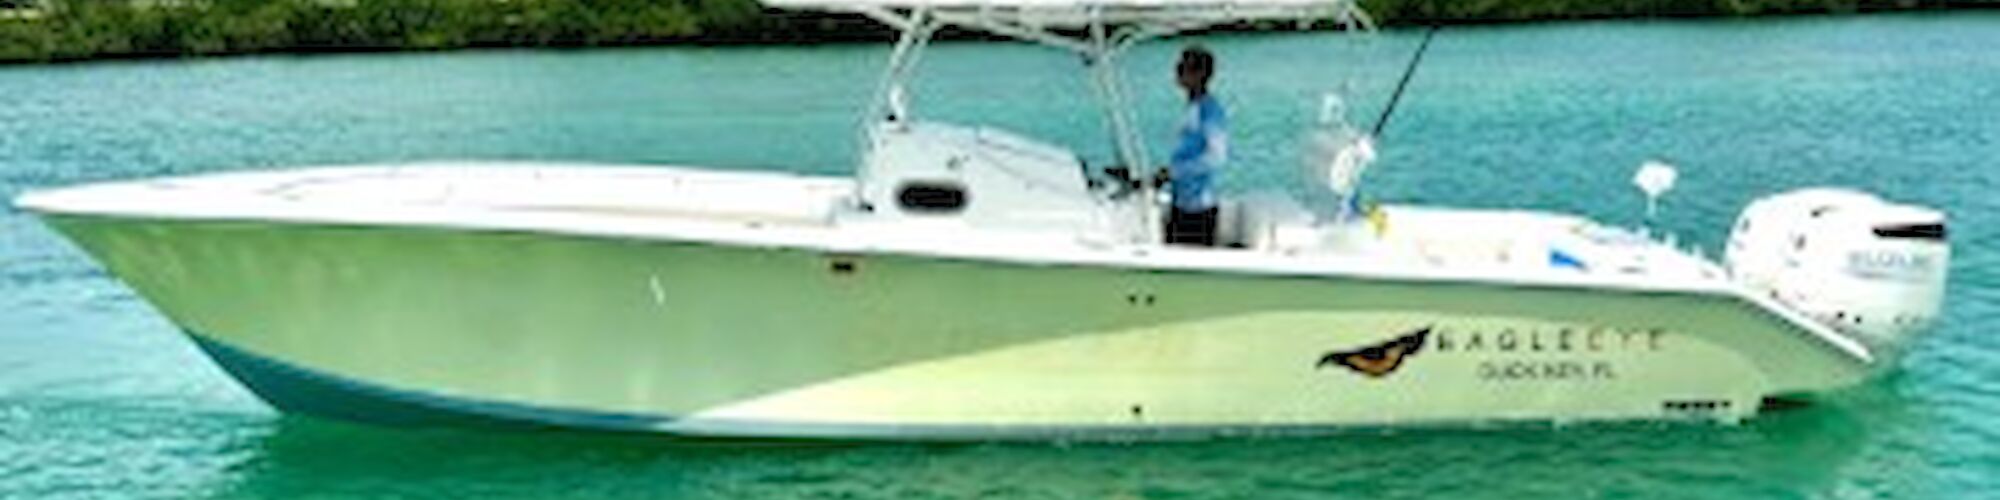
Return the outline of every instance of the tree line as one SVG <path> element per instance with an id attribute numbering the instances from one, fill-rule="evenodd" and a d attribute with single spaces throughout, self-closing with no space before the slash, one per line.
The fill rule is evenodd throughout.
<path id="1" fill-rule="evenodd" d="M 558 47 L 695 43 L 781 43 L 887 39 L 892 31 L 857 16 L 769 11 L 753 0 L 0 0 L 0 61 L 20 62 L 126 57 L 167 57 L 227 53 L 422 50 L 474 47 Z M 1744 15 L 2000 5 L 1997 0 L 1363 0 L 1363 5 L 1385 25 L 1484 22 L 1611 17 Z"/>

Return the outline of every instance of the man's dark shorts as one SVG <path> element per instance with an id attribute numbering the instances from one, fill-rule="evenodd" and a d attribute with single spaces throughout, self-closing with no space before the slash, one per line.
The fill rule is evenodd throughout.
<path id="1" fill-rule="evenodd" d="M 1170 215 L 1165 228 L 1167 244 L 1214 246 L 1216 242 L 1216 236 L 1218 209 L 1212 207 L 1205 210 L 1186 212 L 1176 208 L 1170 209 Z"/>

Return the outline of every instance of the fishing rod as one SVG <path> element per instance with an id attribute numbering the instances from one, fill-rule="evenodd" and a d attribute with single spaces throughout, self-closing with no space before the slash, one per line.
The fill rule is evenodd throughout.
<path id="1" fill-rule="evenodd" d="M 1371 133 L 1372 137 L 1380 137 L 1386 125 L 1392 116 L 1416 70 L 1424 56 L 1434 37 L 1441 28 L 1441 24 L 1433 24 L 1424 37 L 1408 64 L 1392 95 L 1391 99 L 1376 122 Z"/>

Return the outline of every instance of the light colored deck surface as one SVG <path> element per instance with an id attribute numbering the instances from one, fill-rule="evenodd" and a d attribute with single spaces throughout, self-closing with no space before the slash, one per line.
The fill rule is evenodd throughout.
<path id="1" fill-rule="evenodd" d="M 738 223 L 751 222 L 790 225 L 829 225 L 834 204 L 854 191 L 851 180 L 754 171 L 722 171 L 661 167 L 482 162 L 478 163 L 429 163 L 388 166 L 332 167 L 226 173 L 82 186 L 24 198 L 22 204 L 38 210 L 133 215 L 215 215 L 233 210 L 252 215 L 277 207 L 415 212 L 444 210 L 456 212 L 538 212 L 628 218 L 661 218 Z"/>
<path id="2" fill-rule="evenodd" d="M 226 173 L 96 184 L 32 193 L 18 204 L 42 212 L 128 217 L 287 221 L 346 224 L 437 226 L 804 247 L 841 252 L 889 252 L 1026 262 L 1320 274 L 1381 274 L 1452 279 L 1492 279 L 1516 282 L 1590 282 L 1597 286 L 1728 289 L 1726 274 L 1712 262 L 1656 242 L 1567 215 L 1522 211 L 1389 206 L 1381 231 L 1355 231 L 1367 236 L 1325 239 L 1318 250 L 1291 253 L 1260 249 L 1224 250 L 1107 242 L 1102 235 L 1076 234 L 1064 229 L 994 230 L 946 217 L 879 220 L 867 213 L 841 212 L 856 186 L 850 179 L 755 171 L 704 170 L 672 167 L 488 162 L 436 162 L 404 165 L 333 167 Z M 1582 265 L 1558 265 L 1555 254 Z"/>

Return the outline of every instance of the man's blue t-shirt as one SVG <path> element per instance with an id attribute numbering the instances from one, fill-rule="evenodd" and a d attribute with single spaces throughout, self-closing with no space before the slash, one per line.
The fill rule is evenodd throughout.
<path id="1" fill-rule="evenodd" d="M 1220 103 L 1210 94 L 1190 102 L 1187 113 L 1177 131 L 1178 141 L 1170 156 L 1172 206 L 1183 212 L 1205 211 L 1217 205 L 1212 189 L 1213 178 L 1216 172 L 1227 160 L 1228 138 L 1226 128 L 1226 114 Z"/>

